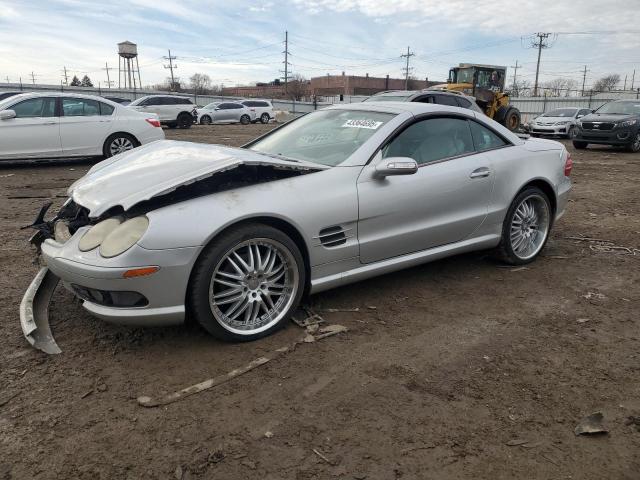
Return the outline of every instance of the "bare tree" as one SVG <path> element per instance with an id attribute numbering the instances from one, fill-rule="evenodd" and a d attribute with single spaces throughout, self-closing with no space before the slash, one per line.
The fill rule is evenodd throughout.
<path id="1" fill-rule="evenodd" d="M 620 81 L 620 74 L 611 74 L 597 80 L 593 88 L 593 92 L 602 92 L 614 90 Z"/>
<path id="2" fill-rule="evenodd" d="M 558 97 L 561 96 L 562 91 L 565 87 L 566 80 L 563 78 L 556 78 L 543 83 L 542 87 L 547 93 L 547 95 Z"/>
<path id="3" fill-rule="evenodd" d="M 211 80 L 209 76 L 205 74 L 196 73 L 190 77 L 190 85 L 193 90 L 195 94 L 206 94 L 211 84 Z"/>
<path id="4" fill-rule="evenodd" d="M 521 79 L 516 81 L 515 85 L 513 85 L 511 93 L 512 97 L 526 97 L 531 96 L 532 90 L 531 82 L 525 79 Z"/>
<path id="5" fill-rule="evenodd" d="M 287 93 L 289 97 L 297 101 L 303 100 L 303 97 L 309 94 L 309 81 L 302 75 L 297 73 L 291 76 L 288 82 L 287 87 Z"/>
<path id="6" fill-rule="evenodd" d="M 566 91 L 565 92 L 565 97 L 567 97 L 571 96 L 572 92 L 577 94 L 578 90 L 579 83 L 577 80 L 573 79 L 566 79 L 565 84 Z"/>

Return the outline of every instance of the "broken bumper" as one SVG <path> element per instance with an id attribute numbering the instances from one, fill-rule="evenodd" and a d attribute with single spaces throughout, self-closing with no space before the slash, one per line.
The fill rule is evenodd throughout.
<path id="1" fill-rule="evenodd" d="M 57 354 L 61 352 L 53 337 L 49 323 L 48 314 L 49 306 L 52 296 L 59 281 L 59 278 L 44 266 L 38 273 L 26 291 L 20 305 L 20 321 L 24 336 L 32 346 L 48 354 Z"/>

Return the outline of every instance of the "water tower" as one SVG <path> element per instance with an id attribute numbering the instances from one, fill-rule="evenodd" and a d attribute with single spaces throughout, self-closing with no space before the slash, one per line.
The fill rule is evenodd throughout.
<path id="1" fill-rule="evenodd" d="M 132 89 L 141 88 L 140 74 L 138 61 L 137 44 L 127 41 L 118 43 L 119 67 L 119 88 L 122 88 L 123 83 L 125 89 Z M 137 86 L 136 83 L 136 72 L 137 74 Z"/>

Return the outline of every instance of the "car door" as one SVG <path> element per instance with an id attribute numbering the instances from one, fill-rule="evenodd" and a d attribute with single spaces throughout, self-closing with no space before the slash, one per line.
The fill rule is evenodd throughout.
<path id="1" fill-rule="evenodd" d="M 232 111 L 233 104 L 227 103 L 220 103 L 216 108 L 213 113 L 213 121 L 219 123 L 230 122 L 234 115 L 233 109 Z"/>
<path id="2" fill-rule="evenodd" d="M 60 156 L 62 152 L 60 137 L 57 101 L 56 97 L 38 97 L 28 99 L 6 106 L 4 110 L 14 110 L 17 115 L 13 118 L 0 120 L 0 158 L 28 158 L 56 156 Z"/>
<path id="3" fill-rule="evenodd" d="M 358 233 L 361 262 L 368 263 L 460 241 L 469 236 L 479 227 L 487 215 L 494 178 L 490 152 L 479 152 L 475 148 L 469 122 L 465 117 L 443 116 L 418 120 L 399 133 L 378 152 L 369 168 L 365 168 L 358 181 L 359 213 Z M 372 174 L 376 163 L 392 157 L 408 157 L 415 160 L 419 167 L 415 174 L 403 176 L 394 176 L 378 179 Z"/>
<path id="4" fill-rule="evenodd" d="M 63 154 L 72 156 L 79 155 L 101 155 L 104 142 L 112 126 L 113 116 L 100 114 L 100 101 L 93 99 L 77 97 L 61 97 L 60 134 Z"/>

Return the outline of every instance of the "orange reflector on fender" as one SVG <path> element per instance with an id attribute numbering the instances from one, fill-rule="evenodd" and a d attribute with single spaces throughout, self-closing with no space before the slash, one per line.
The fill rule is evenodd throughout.
<path id="1" fill-rule="evenodd" d="M 132 269 L 128 270 L 123 273 L 123 278 L 131 278 L 151 275 L 156 272 L 161 268 L 153 265 L 153 267 L 144 267 Z"/>

